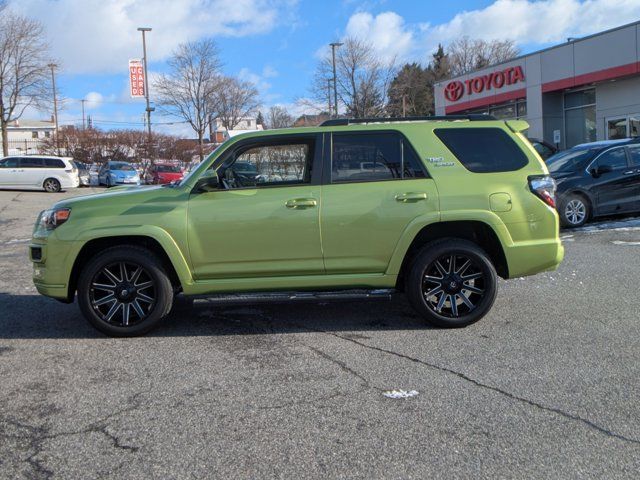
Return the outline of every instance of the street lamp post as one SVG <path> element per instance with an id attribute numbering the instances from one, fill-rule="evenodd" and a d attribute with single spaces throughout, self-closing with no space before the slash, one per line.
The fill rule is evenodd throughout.
<path id="1" fill-rule="evenodd" d="M 332 51 L 332 56 L 333 76 L 334 98 L 334 104 L 335 116 L 338 117 L 338 110 L 337 89 L 337 83 L 336 66 L 335 53 L 335 49 L 343 45 L 343 43 L 338 42 L 334 42 L 330 44 Z"/>
<path id="2" fill-rule="evenodd" d="M 151 123 L 151 113 L 154 109 L 150 107 L 148 80 L 147 60 L 146 43 L 146 32 L 152 31 L 152 29 L 148 27 L 140 27 L 136 29 L 142 33 L 143 51 L 143 64 L 144 70 L 145 90 L 146 108 L 147 122 L 148 144 L 148 153 L 150 157 L 151 144 L 152 142 Z"/>
<path id="3" fill-rule="evenodd" d="M 51 63 L 47 65 L 51 70 L 52 86 L 53 92 L 54 114 L 54 125 L 55 143 L 58 156 L 60 156 L 59 138 L 58 131 L 58 121 L 57 100 L 57 96 L 55 78 L 55 68 L 57 68 L 57 64 Z"/>

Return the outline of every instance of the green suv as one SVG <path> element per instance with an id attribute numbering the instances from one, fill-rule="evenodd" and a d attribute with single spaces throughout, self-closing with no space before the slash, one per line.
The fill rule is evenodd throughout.
<path id="1" fill-rule="evenodd" d="M 415 309 L 430 323 L 442 327 L 464 327 L 486 315 L 497 294 L 497 277 L 515 278 L 557 268 L 564 255 L 554 203 L 555 186 L 542 160 L 521 132 L 528 128 L 526 121 L 499 121 L 482 115 L 409 119 L 331 120 L 318 127 L 254 132 L 235 137 L 220 147 L 179 183 L 163 186 L 111 188 L 107 193 L 64 200 L 39 215 L 30 247 L 34 283 L 40 293 L 70 303 L 76 294 L 83 314 L 98 330 L 113 336 L 143 335 L 170 312 L 176 294 L 252 299 L 271 295 L 277 298 L 324 298 L 404 292 Z"/>

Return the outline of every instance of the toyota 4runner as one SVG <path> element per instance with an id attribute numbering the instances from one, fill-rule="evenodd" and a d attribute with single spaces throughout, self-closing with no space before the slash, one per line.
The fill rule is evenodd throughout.
<path id="1" fill-rule="evenodd" d="M 272 295 L 276 298 L 327 298 L 404 292 L 415 309 L 430 323 L 442 327 L 463 327 L 483 317 L 491 308 L 497 294 L 497 276 L 507 279 L 555 269 L 564 257 L 554 203 L 555 186 L 542 160 L 521 132 L 529 128 L 525 120 L 500 121 L 482 116 L 450 116 L 415 119 L 331 120 L 318 127 L 254 132 L 229 139 L 179 183 L 161 186 L 114 188 L 105 193 L 64 200 L 39 215 L 30 247 L 34 283 L 40 293 L 69 303 L 77 296 L 83 315 L 100 331 L 113 336 L 141 335 L 157 325 L 171 310 L 175 295 L 254 298 Z"/>

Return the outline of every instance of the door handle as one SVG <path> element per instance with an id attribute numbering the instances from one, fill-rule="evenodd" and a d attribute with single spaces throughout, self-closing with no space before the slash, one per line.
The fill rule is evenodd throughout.
<path id="1" fill-rule="evenodd" d="M 317 204 L 317 200 L 312 198 L 301 198 L 299 199 L 292 199 L 287 201 L 285 205 L 287 208 L 296 209 L 301 209 L 315 207 Z"/>
<path id="2" fill-rule="evenodd" d="M 636 171 L 632 170 L 627 171 L 623 172 L 624 175 L 630 175 L 636 173 Z"/>
<path id="3" fill-rule="evenodd" d="M 423 192 L 406 192 L 408 193 L 399 194 L 395 196 L 396 201 L 404 203 L 412 203 L 427 199 L 427 193 Z"/>

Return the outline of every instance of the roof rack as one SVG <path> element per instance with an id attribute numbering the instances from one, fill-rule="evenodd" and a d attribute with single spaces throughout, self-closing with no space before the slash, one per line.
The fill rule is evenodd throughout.
<path id="1" fill-rule="evenodd" d="M 366 118 L 342 118 L 326 120 L 320 125 L 321 127 L 332 126 L 344 126 L 354 124 L 377 123 L 402 122 L 423 121 L 446 121 L 461 120 L 478 121 L 497 120 L 494 116 L 486 114 L 467 114 L 463 115 L 452 115 L 430 116 L 402 117 L 388 117 Z"/>

